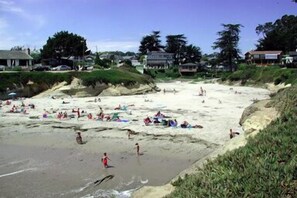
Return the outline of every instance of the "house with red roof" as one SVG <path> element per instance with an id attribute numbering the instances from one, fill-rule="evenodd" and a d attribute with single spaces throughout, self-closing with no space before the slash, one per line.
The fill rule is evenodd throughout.
<path id="1" fill-rule="evenodd" d="M 282 57 L 283 53 L 282 51 L 250 51 L 245 54 L 245 59 L 247 63 L 261 65 L 267 65 L 280 64 L 281 62 Z"/>

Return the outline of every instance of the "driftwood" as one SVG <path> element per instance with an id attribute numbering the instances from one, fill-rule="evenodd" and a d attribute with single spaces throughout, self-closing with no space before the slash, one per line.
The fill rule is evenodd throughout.
<path id="1" fill-rule="evenodd" d="M 99 185 L 105 180 L 106 181 L 110 180 L 114 178 L 114 175 L 109 175 L 107 176 L 106 176 L 103 178 L 95 181 L 94 184 Z"/>

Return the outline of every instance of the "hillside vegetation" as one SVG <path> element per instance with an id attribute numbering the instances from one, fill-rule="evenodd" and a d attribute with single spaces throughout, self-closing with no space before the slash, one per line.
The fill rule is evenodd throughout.
<path id="1" fill-rule="evenodd" d="M 291 68 L 282 68 L 278 66 L 260 67 L 258 67 L 254 65 L 249 65 L 241 64 L 238 70 L 231 74 L 230 73 L 226 73 L 222 75 L 222 81 L 227 81 L 225 80 L 234 81 L 240 81 L 242 85 L 251 84 L 256 84 L 260 85 L 264 83 L 272 83 L 277 84 L 281 83 L 290 84 L 297 84 L 297 69 Z"/>
<path id="2" fill-rule="evenodd" d="M 228 152 L 212 161 L 210 161 L 202 168 L 198 170 L 196 174 L 188 175 L 183 179 L 180 178 L 172 184 L 177 187 L 174 192 L 166 197 L 266 197 L 297 197 L 297 124 L 297 87 L 296 83 L 297 75 L 296 70 L 292 69 L 281 69 L 277 67 L 265 68 L 250 67 L 240 70 L 226 77 L 222 80 L 236 81 L 241 80 L 242 84 L 274 82 L 275 84 L 282 83 L 290 83 L 294 86 L 279 91 L 272 99 L 269 105 L 276 107 L 281 114 L 279 118 L 274 121 L 254 137 L 248 139 L 247 143 L 244 147 Z"/>
<path id="3" fill-rule="evenodd" d="M 31 93 L 34 89 L 34 94 L 37 94 L 48 89 L 54 85 L 61 82 L 65 81 L 69 84 L 74 77 L 82 80 L 82 84 L 85 86 L 94 86 L 101 83 L 116 85 L 117 84 L 121 84 L 128 87 L 137 84 L 144 84 L 153 82 L 150 77 L 143 75 L 139 73 L 133 68 L 125 67 L 121 67 L 123 68 L 118 68 L 106 70 L 97 70 L 90 72 L 4 72 L 0 73 L 0 92 L 3 96 L 6 94 L 7 88 L 11 91 L 14 91 L 20 93 L 25 89 L 30 87 Z"/>

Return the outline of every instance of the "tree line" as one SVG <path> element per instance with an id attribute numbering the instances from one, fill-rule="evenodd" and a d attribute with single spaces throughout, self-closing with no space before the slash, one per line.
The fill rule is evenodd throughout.
<path id="1" fill-rule="evenodd" d="M 173 54 L 174 60 L 174 64 L 178 65 L 184 63 L 199 63 L 201 59 L 202 55 L 201 49 L 193 44 L 187 45 L 187 38 L 183 35 L 185 34 L 169 35 L 166 36 L 166 44 L 164 47 L 161 43 L 160 36 L 160 31 L 153 31 L 152 34 L 143 37 L 140 43 L 139 51 L 142 55 L 146 55 L 148 52 L 157 51 L 164 51 Z M 240 28 L 243 26 L 239 24 L 222 24 L 224 29 L 218 32 L 219 38 L 214 42 L 213 49 L 219 49 L 220 51 L 218 55 L 219 62 L 224 62 L 229 66 L 229 70 L 233 72 L 235 63 L 240 57 L 240 51 L 238 47 Z"/>
<path id="2" fill-rule="evenodd" d="M 163 51 L 174 54 L 173 55 L 174 60 L 174 64 L 179 64 L 183 63 L 190 62 L 196 63 L 200 61 L 202 55 L 201 50 L 200 48 L 191 44 L 187 46 L 187 39 L 183 34 L 171 35 L 167 35 L 166 38 L 166 44 L 164 47 L 161 43 L 160 36 L 160 31 L 153 31 L 150 35 L 144 36 L 140 42 L 139 51 L 141 55 L 147 55 L 148 52 L 157 51 Z"/>
<path id="3" fill-rule="evenodd" d="M 263 24 L 259 24 L 255 29 L 256 32 L 260 37 L 256 46 L 256 50 L 281 50 L 285 52 L 291 51 L 295 51 L 297 47 L 297 15 L 285 15 L 273 22 L 268 22 Z M 139 55 L 145 55 L 149 52 L 154 51 L 164 51 L 169 53 L 173 53 L 174 61 L 176 65 L 189 62 L 196 63 L 200 62 L 202 55 L 200 47 L 188 43 L 187 38 L 184 34 L 166 35 L 166 44 L 163 46 L 160 39 L 160 31 L 154 31 L 150 34 L 141 38 L 139 49 Z M 87 48 L 86 39 L 82 36 L 64 31 L 60 31 L 49 37 L 39 54 L 34 50 L 32 54 L 39 59 L 58 58 L 72 56 L 81 57 L 92 52 Z M 218 50 L 216 63 L 222 63 L 229 66 L 229 70 L 232 71 L 235 69 L 236 62 L 240 57 L 241 52 L 238 46 L 240 35 L 240 31 L 243 26 L 240 24 L 222 24 L 222 30 L 217 32 L 218 37 L 212 46 L 214 50 Z M 17 46 L 11 49 L 13 50 L 24 49 L 22 47 Z M 125 53 L 117 51 L 114 55 L 124 55 Z M 134 55 L 132 51 L 128 53 Z"/>

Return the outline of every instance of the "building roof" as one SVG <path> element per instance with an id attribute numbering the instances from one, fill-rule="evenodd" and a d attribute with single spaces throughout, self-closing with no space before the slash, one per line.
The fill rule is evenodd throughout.
<path id="1" fill-rule="evenodd" d="M 172 55 L 175 53 L 170 53 L 162 51 L 151 51 L 146 54 L 150 55 L 161 54 Z"/>
<path id="2" fill-rule="evenodd" d="M 265 54 L 263 55 L 268 54 L 278 54 L 278 55 L 282 53 L 282 51 L 277 51 L 279 50 L 275 51 L 250 51 L 246 53 L 246 54 L 250 53 L 251 55 L 260 54 Z"/>
<path id="3" fill-rule="evenodd" d="M 297 51 L 291 51 L 290 50 L 289 55 L 293 56 L 297 56 Z"/>
<path id="4" fill-rule="evenodd" d="M 32 60 L 33 58 L 25 52 L 23 51 L 18 51 L 4 50 L 0 50 L 0 59 L 11 59 L 28 60 Z"/>
<path id="5" fill-rule="evenodd" d="M 179 65 L 181 66 L 198 66 L 198 64 L 192 63 L 186 63 L 184 64 Z"/>

